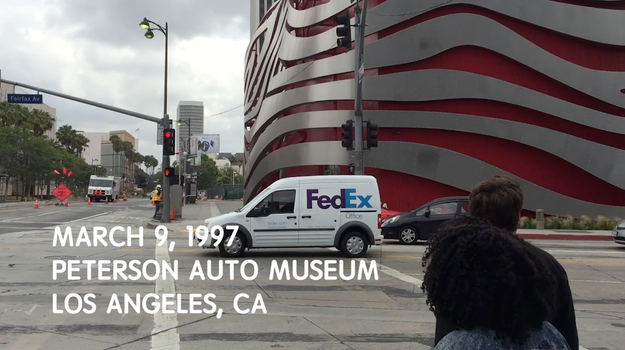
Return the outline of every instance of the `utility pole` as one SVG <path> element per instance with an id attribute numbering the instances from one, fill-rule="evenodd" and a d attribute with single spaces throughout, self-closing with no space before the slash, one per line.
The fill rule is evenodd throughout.
<path id="1" fill-rule="evenodd" d="M 362 83 L 364 76 L 364 42 L 366 22 L 367 0 L 363 0 L 363 8 L 360 7 L 359 0 L 356 0 L 355 11 L 355 66 L 354 70 L 355 92 L 354 121 L 354 149 L 353 153 L 355 157 L 355 175 L 364 175 L 363 142 L 363 123 L 362 100 Z"/>

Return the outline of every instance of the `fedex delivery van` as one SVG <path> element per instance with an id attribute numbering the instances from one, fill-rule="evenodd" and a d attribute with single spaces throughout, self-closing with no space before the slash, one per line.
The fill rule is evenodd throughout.
<path id="1" fill-rule="evenodd" d="M 364 256 L 371 245 L 382 245 L 383 236 L 381 234 L 381 206 L 378 186 L 376 178 L 372 176 L 346 175 L 329 175 L 325 176 L 309 176 L 285 178 L 278 180 L 237 211 L 210 218 L 205 221 L 209 231 L 219 224 L 225 231 L 220 243 L 211 236 L 202 245 L 205 249 L 218 247 L 222 255 L 228 257 L 241 257 L 246 249 L 265 248 L 326 247 L 335 247 L 346 256 L 355 258 Z M 229 245 L 233 224 L 238 227 L 235 237 Z M 196 239 L 202 244 L 200 235 L 196 232 Z M 232 226 L 229 230 L 225 226 Z"/>

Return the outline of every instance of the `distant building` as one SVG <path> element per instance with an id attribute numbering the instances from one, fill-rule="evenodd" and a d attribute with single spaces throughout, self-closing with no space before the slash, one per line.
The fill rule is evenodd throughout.
<path id="1" fill-rule="evenodd" d="M 125 179 L 125 189 L 131 191 L 134 187 L 134 182 L 136 167 L 128 161 L 123 152 L 115 152 L 112 142 L 110 140 L 109 142 L 110 136 L 117 135 L 121 141 L 129 141 L 135 150 L 136 141 L 135 137 L 125 130 L 119 130 L 117 131 L 111 131 L 106 138 L 102 139 L 100 143 L 100 163 L 107 171 L 107 175 L 121 177 Z"/>
<path id="2" fill-rule="evenodd" d="M 204 134 L 204 109 L 203 102 L 197 101 L 180 101 L 177 108 L 177 121 L 180 121 L 180 125 L 177 128 L 177 144 L 178 142 L 177 148 L 181 154 L 183 152 L 188 152 L 188 143 L 189 135 L 200 135 Z M 178 162 L 180 163 L 182 158 L 178 155 Z"/>
<path id="3" fill-rule="evenodd" d="M 108 141 L 110 136 L 109 132 L 88 132 L 78 131 L 78 133 L 82 134 L 90 140 L 87 146 L 84 150 L 82 154 L 83 158 L 88 164 L 95 165 L 101 165 L 102 145 L 102 141 Z"/>

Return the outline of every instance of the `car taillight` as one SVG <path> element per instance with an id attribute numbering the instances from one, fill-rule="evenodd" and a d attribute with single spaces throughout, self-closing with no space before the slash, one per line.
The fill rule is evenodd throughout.
<path id="1" fill-rule="evenodd" d="M 381 229 L 382 218 L 381 214 L 378 214 L 378 229 Z"/>

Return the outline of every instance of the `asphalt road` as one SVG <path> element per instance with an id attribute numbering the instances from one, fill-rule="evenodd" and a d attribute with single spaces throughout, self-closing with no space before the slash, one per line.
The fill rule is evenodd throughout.
<path id="1" fill-rule="evenodd" d="M 115 349 L 303 349 L 344 350 L 431 349 L 435 319 L 425 304 L 419 285 L 421 275 L 420 259 L 425 246 L 403 246 L 391 242 L 371 250 L 364 262 L 366 269 L 374 263 L 379 268 L 377 279 L 367 280 L 302 281 L 270 278 L 272 262 L 296 261 L 299 274 L 306 260 L 344 261 L 333 249 L 279 250 L 250 251 L 245 258 L 254 262 L 259 268 L 258 278 L 248 281 L 242 279 L 239 265 L 231 281 L 227 264 L 220 280 L 189 278 L 193 271 L 205 275 L 218 273 L 220 257 L 214 250 L 189 247 L 184 225 L 170 232 L 168 244 L 158 247 L 154 230 L 144 229 L 144 244 L 121 247 L 53 247 L 54 228 L 70 226 L 77 233 L 83 226 L 91 231 L 95 227 L 111 228 L 115 226 L 129 227 L 134 234 L 154 212 L 148 201 L 131 201 L 111 204 L 95 203 L 88 207 L 75 205 L 69 208 L 49 207 L 37 210 L 0 211 L 0 349 L 90 349 L 94 350 Z M 536 243 L 557 257 L 568 272 L 576 304 L 581 343 L 587 349 L 621 349 L 625 338 L 625 248 L 611 243 L 540 241 Z M 64 273 L 56 280 L 52 279 L 53 260 L 42 257 L 76 256 L 80 259 L 115 260 L 144 262 L 153 259 L 178 263 L 179 278 L 126 280 L 87 280 L 86 265 L 80 267 L 81 280 L 68 280 Z M 130 304 L 127 312 L 107 311 L 112 296 L 117 294 L 124 309 L 124 292 L 134 301 L 137 292 L 146 297 L 155 292 L 159 294 L 174 293 L 183 295 L 177 314 L 135 312 Z M 92 314 L 54 314 L 53 293 L 57 294 L 57 309 L 64 311 L 64 299 L 72 293 L 83 297 L 93 292 L 96 311 Z M 189 298 L 192 293 L 214 293 L 217 307 L 223 310 L 222 315 L 183 313 L 191 308 Z M 199 217 L 233 210 L 241 205 L 236 202 L 203 202 L 194 207 Z M 260 303 L 254 314 L 241 314 L 235 310 L 233 301 L 238 294 L 241 309 L 251 308 L 258 294 L 267 311 L 264 315 Z M 197 309 L 211 308 L 199 296 Z M 165 249 L 175 241 L 173 252 Z M 74 308 L 78 305 L 75 299 L 68 306 Z M 250 295 L 250 299 L 240 297 L 241 292 Z M 151 307 L 153 300 L 147 299 L 146 307 Z M 154 268 L 147 268 L 148 275 L 154 272 Z M 253 270 L 249 264 L 246 270 L 250 274 Z"/>

